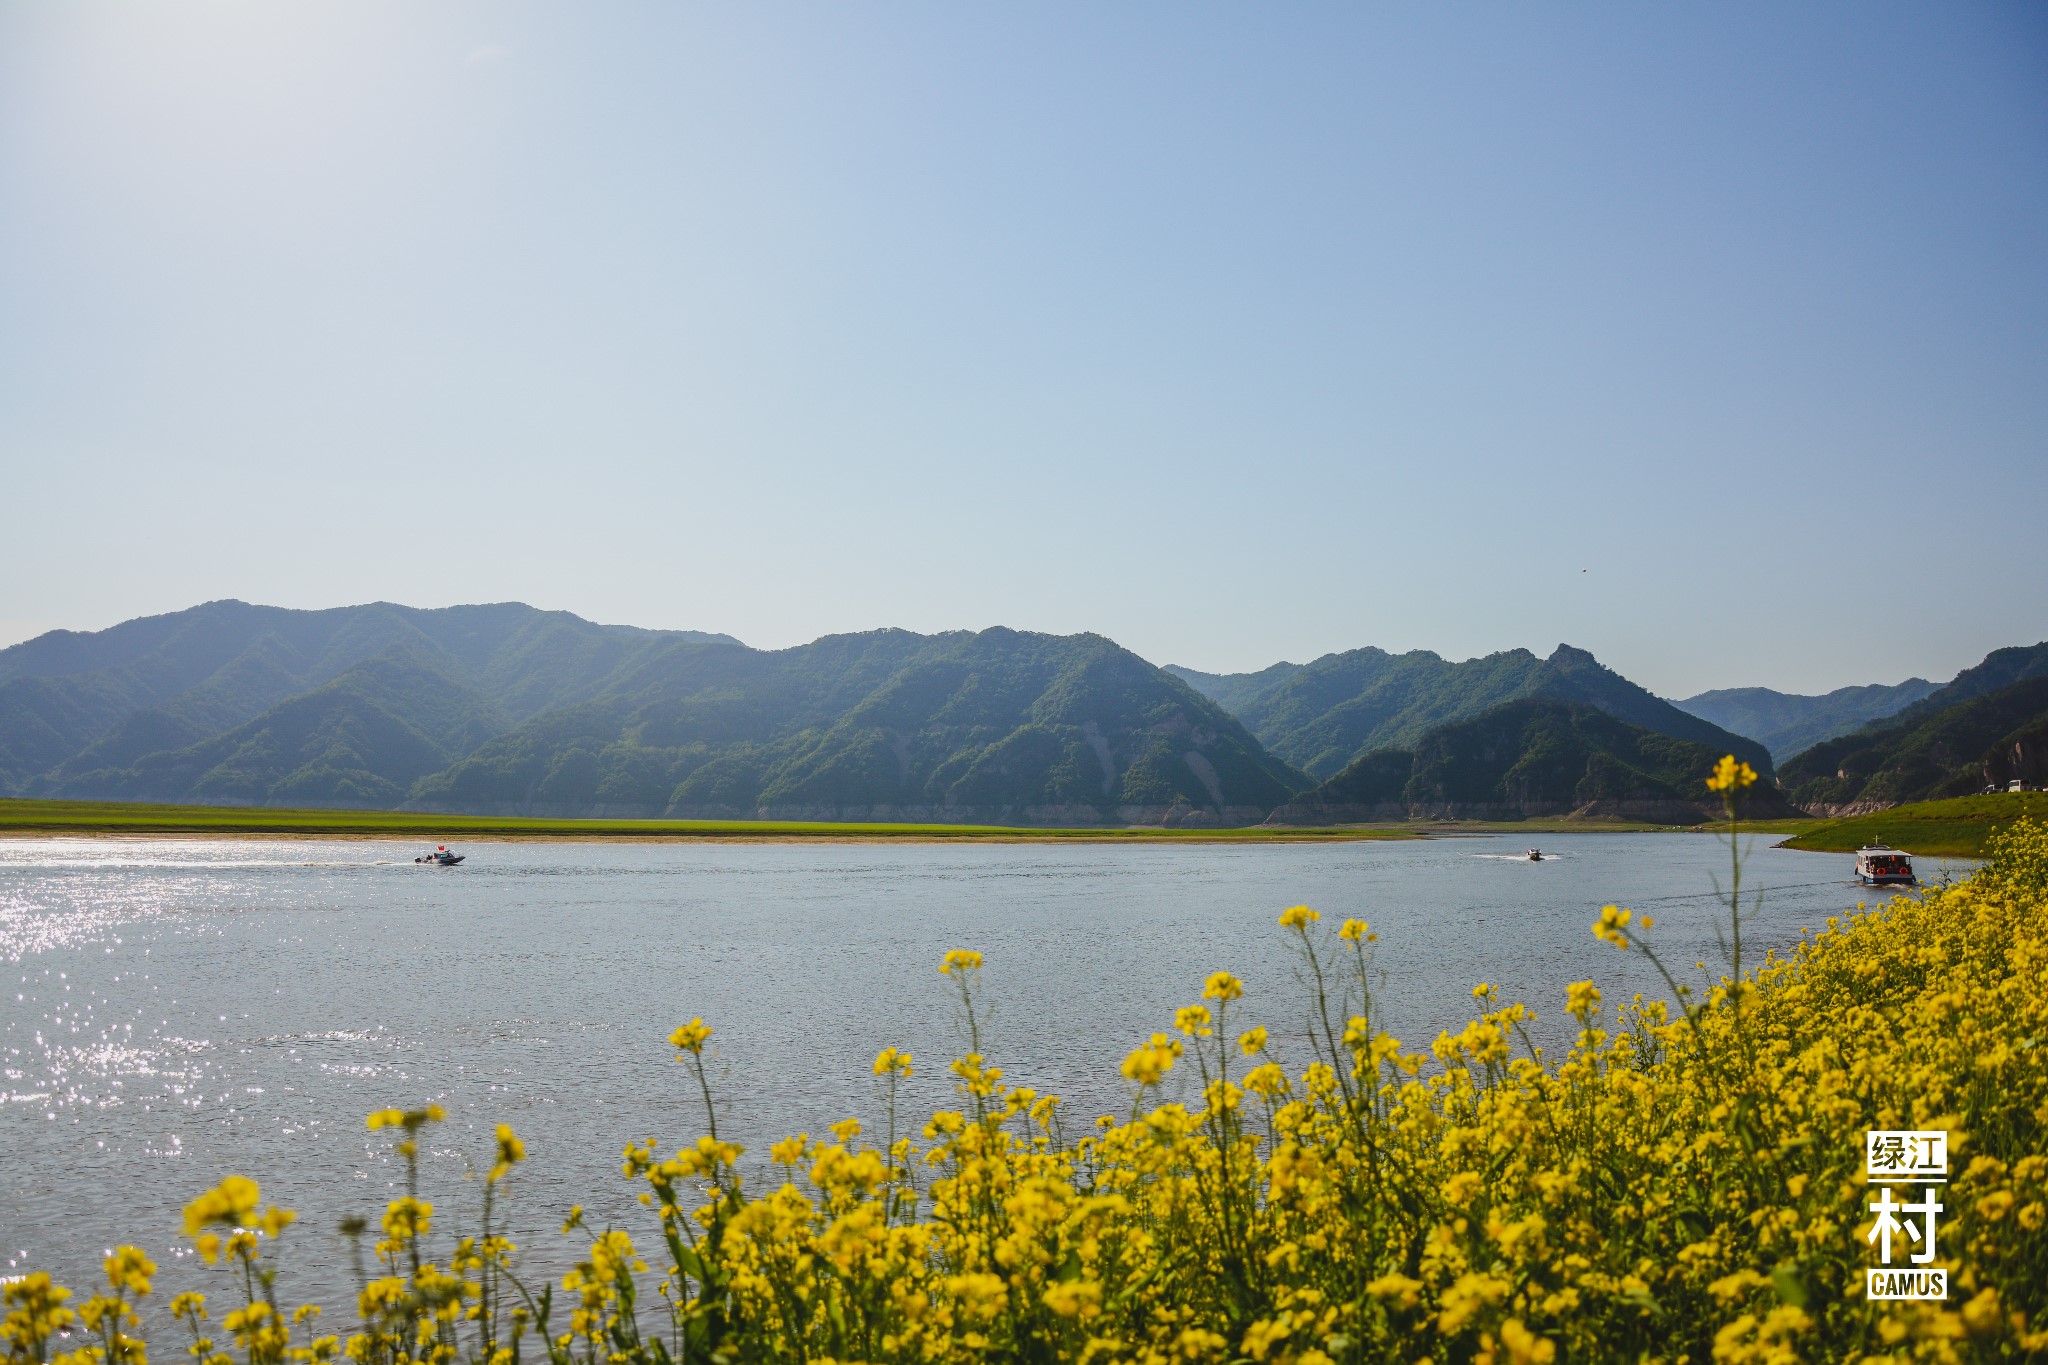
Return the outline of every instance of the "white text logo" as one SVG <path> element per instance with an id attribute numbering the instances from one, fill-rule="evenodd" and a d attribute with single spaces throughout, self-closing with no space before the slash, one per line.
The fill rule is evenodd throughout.
<path id="1" fill-rule="evenodd" d="M 1946 1270 L 1930 1267 L 1936 1256 L 1937 1219 L 1945 1207 L 1938 1197 L 1948 1175 L 1948 1134 L 1940 1130 L 1869 1130 L 1866 1134 L 1866 1180 L 1879 1186 L 1866 1208 L 1874 1216 L 1864 1239 L 1874 1247 L 1883 1266 L 1867 1269 L 1866 1294 L 1869 1299 L 1945 1299 L 1947 1295 Z M 1893 1269 L 1895 1252 L 1908 1263 L 1905 1267 Z M 1900 1200 L 1899 1194 L 1917 1194 L 1919 1198 Z"/>

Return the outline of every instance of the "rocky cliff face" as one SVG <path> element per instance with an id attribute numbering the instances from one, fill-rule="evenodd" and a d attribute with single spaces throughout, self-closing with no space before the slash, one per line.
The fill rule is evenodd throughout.
<path id="1" fill-rule="evenodd" d="M 1987 756 L 1983 766 L 1986 784 L 2004 788 L 2010 781 L 2019 780 L 2030 789 L 2048 785 L 2048 721 L 2009 739 Z"/>

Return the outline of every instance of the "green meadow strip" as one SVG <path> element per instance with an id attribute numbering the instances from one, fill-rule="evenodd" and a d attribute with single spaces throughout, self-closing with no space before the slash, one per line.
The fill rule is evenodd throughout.
<path id="1" fill-rule="evenodd" d="M 2025 817 L 2038 823 L 2048 820 L 2048 793 L 2000 793 L 1903 805 L 1861 816 L 1815 822 L 1784 843 L 1787 847 L 1812 851 L 1848 852 L 1869 845 L 1884 845 L 1927 856 L 1981 857 L 1991 836 Z"/>
<path id="2" fill-rule="evenodd" d="M 559 819 L 449 815 L 432 813 L 0 799 L 0 833 L 260 835 L 375 837 L 413 837 L 444 842 L 455 838 L 809 840 L 894 840 L 928 842 L 1068 842 L 1279 843 L 1420 837 L 1411 831 L 1379 828 L 1185 829 L 1133 828 L 1055 828 L 868 822 Z"/>

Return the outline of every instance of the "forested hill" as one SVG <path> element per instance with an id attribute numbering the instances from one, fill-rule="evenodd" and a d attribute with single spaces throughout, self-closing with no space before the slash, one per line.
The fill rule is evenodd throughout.
<path id="1" fill-rule="evenodd" d="M 1959 703 L 1990 695 L 2018 682 L 2048 676 L 2048 641 L 2028 646 L 2012 646 L 1993 651 L 1978 664 L 1961 672 L 1950 682 L 1899 713 L 1898 721 L 1916 723 Z"/>
<path id="2" fill-rule="evenodd" d="M 1889 718 L 1813 746 L 1787 761 L 1781 775 L 1787 794 L 1801 807 L 1815 814 L 1840 815 L 1864 813 L 1907 802 L 1972 794 L 2016 779 L 2031 787 L 2048 784 L 2048 643 L 1997 650 L 1945 686 Z"/>
<path id="3" fill-rule="evenodd" d="M 1665 735 L 1621 720 L 1590 704 L 1534 697 L 1503 704 L 1476 716 L 1434 727 L 1411 749 L 1382 749 L 1361 757 L 1328 781 L 1276 811 L 1269 824 L 1317 824 L 1417 818 L 1513 820 L 1534 817 L 1613 818 L 1684 825 L 1716 817 L 1722 808 L 1704 780 L 1725 749 Z M 1795 814 L 1769 783 L 1759 783 L 1744 796 L 1745 813 L 1760 818 Z"/>
<path id="4" fill-rule="evenodd" d="M 1788 694 L 1761 687 L 1723 689 L 1706 692 L 1673 703 L 1680 709 L 1764 744 L 1780 764 L 1810 747 L 1892 715 L 1937 691 L 1940 685 L 1919 677 L 1894 685 L 1847 686 L 1821 695 Z"/>
<path id="5" fill-rule="evenodd" d="M 1217 675 L 1171 666 L 1167 669 L 1238 716 L 1270 751 L 1314 776 L 1326 779 L 1374 750 L 1412 748 L 1435 726 L 1476 717 L 1506 702 L 1534 697 L 1584 703 L 1636 726 L 1738 755 L 1768 775 L 1772 762 L 1766 746 L 1681 710 L 1601 665 L 1590 653 L 1562 644 L 1546 659 L 1522 648 L 1456 663 L 1422 650 L 1396 655 L 1371 647 L 1321 657 L 1308 665 L 1279 664 L 1252 674 Z"/>
<path id="6" fill-rule="evenodd" d="M 1227 712 L 1130 652 L 1097 635 L 1051 636 L 997 629 L 926 636 L 893 630 L 829 637 L 795 649 L 767 652 L 725 645 L 667 650 L 592 702 L 539 717 L 418 786 L 414 803 L 433 808 L 491 813 L 646 812 L 692 817 L 991 820 L 1023 823 L 1254 822 L 1308 781 L 1271 755 Z"/>
<path id="7" fill-rule="evenodd" d="M 54 631 L 0 651 L 0 793 L 117 795 L 140 790 L 181 792 L 180 799 L 283 801 L 280 780 L 309 802 L 389 804 L 400 798 L 423 749 L 446 755 L 543 711 L 593 696 L 638 654 L 676 643 L 730 641 L 728 636 L 601 625 L 561 612 L 508 603 L 425 610 L 383 603 L 310 612 L 219 600 L 172 614 L 135 619 L 99 632 Z M 180 775 L 205 755 L 186 751 L 235 734 L 234 752 L 188 781 Z M 413 755 L 402 761 L 382 751 L 391 746 Z"/>
<path id="8" fill-rule="evenodd" d="M 793 650 L 756 651 L 724 636 L 607 626 L 515 604 L 424 611 L 384 604 L 311 613 L 222 602 L 93 633 L 56 632 L 0 652 L 0 793 L 85 798 L 414 808 L 561 815 L 693 815 L 1051 821 L 1254 822 L 1309 780 L 1265 752 L 1235 719 L 1196 692 L 1100 636 L 1049 637 L 1003 630 L 923 636 L 896 630 L 830 637 Z"/>

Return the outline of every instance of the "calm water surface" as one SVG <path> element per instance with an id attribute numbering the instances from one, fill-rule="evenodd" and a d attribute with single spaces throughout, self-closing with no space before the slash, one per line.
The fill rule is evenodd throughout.
<path id="1" fill-rule="evenodd" d="M 451 1118 L 431 1139 L 430 1174 L 444 1223 L 472 1215 L 467 1162 L 487 1163 L 492 1124 L 508 1121 L 527 1141 L 530 1160 L 513 1182 L 518 1224 L 537 1272 L 569 1255 L 553 1228 L 572 1201 L 632 1229 L 643 1225 L 616 1163 L 628 1139 L 693 1140 L 702 1114 L 664 1037 L 692 1014 L 714 1023 L 723 1129 L 749 1145 L 879 1109 L 868 1067 L 881 1045 L 909 1046 L 919 1058 L 910 1112 L 951 1106 L 942 1063 L 958 1050 L 959 1024 L 935 964 L 951 946 L 985 952 L 991 1052 L 1013 1081 L 1067 1096 L 1073 1119 L 1129 1107 L 1116 1064 L 1221 967 L 1246 979 L 1242 1019 L 1298 1041 L 1303 999 L 1276 913 L 1296 902 L 1373 922 L 1388 1026 L 1419 1046 L 1470 1017 L 1470 987 L 1487 980 L 1538 1009 L 1547 1041 L 1564 1039 L 1563 985 L 1593 976 L 1610 996 L 1654 987 L 1638 954 L 1615 954 L 1587 932 L 1599 906 L 1611 900 L 1656 914 L 1671 961 L 1716 960 L 1714 878 L 1727 875 L 1726 846 L 1705 835 L 1557 835 L 1553 861 L 1518 859 L 1527 836 L 1413 842 L 1231 847 L 477 844 L 459 869 L 414 867 L 415 846 L 377 842 L 0 840 L 0 1271 L 47 1267 L 83 1290 L 107 1247 L 131 1239 L 158 1257 L 166 1291 L 205 1283 L 209 1272 L 176 1252 L 180 1208 L 225 1172 L 248 1173 L 303 1218 L 284 1243 L 287 1294 L 339 1304 L 346 1292 L 332 1230 L 343 1213 L 378 1211 L 398 1173 L 362 1125 L 367 1110 L 439 1101 Z M 1852 883 L 1848 856 L 1795 853 L 1756 845 L 1745 875 L 1765 893 L 1745 945 L 1781 947 L 1875 894 Z"/>

